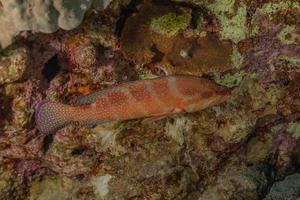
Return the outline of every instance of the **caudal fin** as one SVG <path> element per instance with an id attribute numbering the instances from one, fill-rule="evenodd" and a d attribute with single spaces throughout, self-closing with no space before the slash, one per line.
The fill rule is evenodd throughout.
<path id="1" fill-rule="evenodd" d="M 56 131 L 61 128 L 65 125 L 70 122 L 70 119 L 67 112 L 67 106 L 59 103 L 46 101 L 42 101 L 37 107 L 35 113 L 35 119 L 38 130 L 45 134 L 57 132 Z"/>

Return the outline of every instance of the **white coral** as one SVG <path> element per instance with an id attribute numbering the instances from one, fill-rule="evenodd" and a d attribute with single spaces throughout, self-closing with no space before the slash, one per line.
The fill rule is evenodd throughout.
<path id="1" fill-rule="evenodd" d="M 0 25 L 1 29 L 0 34 L 0 46 L 4 48 L 12 43 L 15 36 L 19 34 L 22 31 L 26 31 L 31 30 L 35 32 L 52 33 L 56 31 L 60 28 L 65 30 L 69 30 L 73 29 L 78 26 L 81 22 L 84 16 L 86 10 L 92 6 L 93 0 L 21 0 L 0 0 Z M 103 0 L 104 9 L 110 1 L 106 0 Z"/>

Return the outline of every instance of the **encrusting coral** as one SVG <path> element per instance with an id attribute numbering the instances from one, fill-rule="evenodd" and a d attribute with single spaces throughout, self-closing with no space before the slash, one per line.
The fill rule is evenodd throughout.
<path id="1" fill-rule="evenodd" d="M 17 80 L 21 78 L 27 67 L 29 63 L 29 51 L 27 47 L 23 45 L 16 45 L 9 48 L 8 48 L 4 51 L 0 53 L 0 85 L 4 84 L 5 83 L 9 83 Z"/>

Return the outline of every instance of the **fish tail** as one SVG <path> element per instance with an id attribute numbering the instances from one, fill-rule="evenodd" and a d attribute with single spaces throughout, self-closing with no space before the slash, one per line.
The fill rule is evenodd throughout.
<path id="1" fill-rule="evenodd" d="M 42 101 L 37 105 L 35 115 L 35 119 L 38 130 L 45 134 L 57 132 L 56 131 L 61 128 L 65 125 L 71 122 L 71 119 L 69 114 L 68 113 L 68 106 L 67 106 L 63 104 L 54 102 L 46 101 Z"/>

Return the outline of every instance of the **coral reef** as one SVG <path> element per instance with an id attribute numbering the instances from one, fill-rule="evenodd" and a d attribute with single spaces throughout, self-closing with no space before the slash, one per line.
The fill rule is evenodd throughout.
<path id="1" fill-rule="evenodd" d="M 171 37 L 177 35 L 180 30 L 183 30 L 187 28 L 189 24 L 190 20 L 190 15 L 186 14 L 185 13 L 180 15 L 181 14 L 172 13 L 172 12 L 165 15 L 161 16 L 157 18 L 152 19 L 150 25 L 150 30 L 158 34 L 164 35 L 168 37 Z"/>
<path id="2" fill-rule="evenodd" d="M 6 84 L 4 88 L 0 88 L 2 89 L 1 93 L 4 97 L 4 101 L 9 101 L 11 107 L 6 112 L 7 117 L 3 122 L 2 136 L 5 136 L 18 143 L 22 143 L 26 141 L 26 135 L 29 128 L 32 122 L 32 118 L 34 110 L 33 103 L 35 98 L 36 100 L 40 99 L 36 93 L 38 85 L 38 80 L 29 80 L 22 83 L 12 84 Z"/>
<path id="3" fill-rule="evenodd" d="M 11 163 L 10 165 L 2 166 L 1 165 L 0 171 L 0 175 L 1 179 L 0 184 L 0 199 L 8 199 L 6 200 L 15 199 L 22 199 L 26 192 L 26 188 L 23 188 L 26 186 L 22 186 L 22 182 L 21 182 L 20 178 L 16 178 L 14 173 L 13 170 L 13 166 Z"/>
<path id="4" fill-rule="evenodd" d="M 258 173 L 245 166 L 241 165 L 236 169 L 230 162 L 225 168 L 223 172 L 216 178 L 216 183 L 211 185 L 207 189 L 199 198 L 199 200 L 206 200 L 213 199 L 217 200 L 226 199 L 258 199 L 258 195 L 256 191 L 257 191 L 258 185 L 262 184 L 266 181 L 266 177 L 261 177 L 261 174 Z"/>
<path id="5" fill-rule="evenodd" d="M 141 1 L 99 0 L 55 0 L 35 1 L 0 0 L 0 47 L 0 179 L 0 200 L 21 199 L 73 199 L 77 200 L 90 199 L 151 199 L 224 200 L 299 199 L 300 133 L 300 5 L 298 0 L 281 1 L 273 0 L 256 1 L 244 0 L 172 0 L 168 1 L 148 0 Z M 129 81 L 174 74 L 201 76 L 231 89 L 231 97 L 221 104 L 199 112 L 177 114 L 156 121 L 145 123 L 139 119 L 93 125 L 71 124 L 52 134 L 45 135 L 37 130 L 34 117 L 36 106 L 44 99 L 77 106 L 90 93 Z"/>
<path id="6" fill-rule="evenodd" d="M 18 45 L 20 46 L 12 46 L 1 53 L 0 62 L 0 84 L 9 83 L 17 80 L 21 78 L 29 63 L 29 57 L 28 48 L 25 47 L 27 46 L 22 46 Z"/>
<path id="7" fill-rule="evenodd" d="M 190 9 L 182 9 L 163 6 L 157 6 L 146 4 L 139 8 L 138 13 L 128 18 L 124 26 L 121 39 L 121 47 L 125 52 L 126 57 L 137 63 L 142 64 L 152 63 L 157 68 L 161 69 L 167 74 L 183 74 L 200 75 L 212 72 L 228 70 L 231 66 L 231 62 L 230 57 L 232 53 L 232 44 L 228 41 L 220 41 L 214 34 L 203 32 L 200 38 L 196 31 L 190 30 L 182 31 L 190 26 L 191 16 Z"/>
<path id="8" fill-rule="evenodd" d="M 72 190 L 76 185 L 76 181 L 75 183 L 72 179 L 66 178 L 57 177 L 53 176 L 55 177 L 45 177 L 44 180 L 40 181 L 36 180 L 38 181 L 33 182 L 30 192 L 29 200 L 44 200 L 59 199 L 64 200 L 70 198 L 73 192 Z"/>

